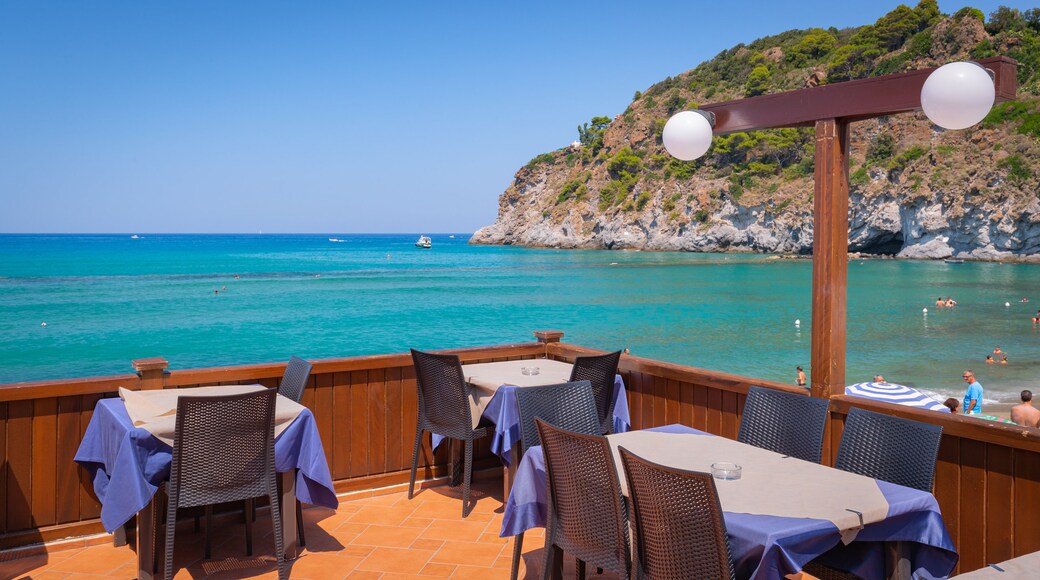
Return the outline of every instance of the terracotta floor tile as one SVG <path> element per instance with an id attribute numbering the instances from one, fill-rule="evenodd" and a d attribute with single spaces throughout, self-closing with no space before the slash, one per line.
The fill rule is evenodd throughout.
<path id="1" fill-rule="evenodd" d="M 343 578 L 352 571 L 361 562 L 363 558 L 334 555 L 320 554 L 306 554 L 296 559 L 292 564 L 290 578 L 321 580 L 338 580 Z"/>
<path id="2" fill-rule="evenodd" d="M 422 549 L 435 551 L 441 548 L 444 542 L 445 541 L 441 540 L 419 538 L 412 543 L 409 547 L 415 549 Z"/>
<path id="3" fill-rule="evenodd" d="M 129 547 L 115 548 L 110 545 L 105 545 L 86 548 L 77 554 L 53 565 L 50 569 L 56 571 L 74 572 L 85 574 L 105 574 L 126 563 L 127 559 L 136 557 Z"/>
<path id="4" fill-rule="evenodd" d="M 512 564 L 512 551 L 511 546 L 507 554 L 505 551 L 495 562 L 492 567 L 497 568 L 503 568 L 510 569 Z M 521 557 L 521 568 L 523 560 Z"/>
<path id="5" fill-rule="evenodd" d="M 419 536 L 424 531 L 417 528 L 404 528 L 396 526 L 371 525 L 351 542 L 354 545 L 365 545 L 383 547 L 392 547 L 405 548 L 410 546 Z"/>
<path id="6" fill-rule="evenodd" d="M 511 542 L 510 538 L 503 538 L 496 534 L 490 534 L 486 533 L 482 534 L 478 540 L 481 543 L 485 543 L 499 545 L 509 544 Z"/>
<path id="7" fill-rule="evenodd" d="M 401 523 L 401 527 L 412 527 L 425 528 L 429 526 L 434 520 L 430 518 L 425 518 L 409 517 Z"/>
<path id="8" fill-rule="evenodd" d="M 345 547 L 341 553 L 345 555 L 365 558 L 370 555 L 375 548 L 368 546 L 356 546 L 350 545 Z"/>
<path id="9" fill-rule="evenodd" d="M 459 565 L 452 576 L 453 580 L 507 580 L 511 577 L 509 568 L 491 568 Z"/>
<path id="10" fill-rule="evenodd" d="M 32 572 L 31 575 L 26 575 L 16 576 L 21 580 L 62 580 L 68 577 L 69 573 L 65 572 L 49 571 L 45 570 L 40 572 Z M 4 566 L 0 563 L 0 577 L 14 577 L 12 576 L 6 576 Z"/>
<path id="11" fill-rule="evenodd" d="M 382 574 L 381 572 L 359 570 L 355 570 L 347 576 L 347 580 L 378 580 Z"/>
<path id="12" fill-rule="evenodd" d="M 499 545 L 483 544 L 468 542 L 447 541 L 434 555 L 430 562 L 464 564 L 491 567 L 501 552 L 503 547 Z"/>
<path id="13" fill-rule="evenodd" d="M 374 506 L 364 506 L 351 516 L 350 521 L 356 523 L 378 524 L 395 526 L 400 524 L 413 513 L 414 507 L 410 505 L 406 504 L 404 506 L 387 508 Z"/>
<path id="14" fill-rule="evenodd" d="M 287 563 L 295 580 L 326 579 L 387 580 L 465 578 L 492 580 L 509 574 L 512 541 L 498 536 L 502 521 L 499 482 L 482 482 L 474 485 L 475 508 L 467 518 L 461 518 L 461 488 L 435 487 L 424 489 L 411 501 L 405 491 L 384 494 L 362 493 L 349 500 L 341 500 L 339 509 L 309 508 L 303 512 L 309 545 L 299 550 L 299 558 Z M 194 580 L 205 578 L 236 579 L 275 578 L 273 530 L 269 518 L 261 517 L 254 528 L 254 557 L 245 556 L 244 525 L 234 520 L 221 521 L 213 533 L 213 559 L 203 560 L 204 533 L 180 530 L 175 543 L 175 578 Z M 0 563 L 0 578 L 31 578 L 35 580 L 87 580 L 91 578 L 132 578 L 136 570 L 136 555 L 129 547 L 115 548 L 108 542 L 101 544 L 95 541 L 73 544 L 62 550 L 56 545 L 48 547 L 49 553 Z M 528 531 L 524 547 L 525 563 L 541 569 L 543 529 Z"/>
<path id="15" fill-rule="evenodd" d="M 428 563 L 422 570 L 421 575 L 444 577 L 450 577 L 457 566 L 452 564 Z"/>
<path id="16" fill-rule="evenodd" d="M 389 572 L 408 574 L 417 574 L 428 562 L 434 553 L 429 550 L 420 550 L 378 547 L 356 568 L 359 570 Z"/>
<path id="17" fill-rule="evenodd" d="M 345 524 L 344 527 L 338 528 L 330 532 L 323 530 L 316 530 L 307 533 L 307 546 L 303 549 L 307 552 L 315 552 L 319 553 L 334 552 L 339 552 L 348 546 L 363 531 L 369 526 L 361 524 Z"/>
<path id="18" fill-rule="evenodd" d="M 422 533 L 421 537 L 429 539 L 468 541 L 477 541 L 483 533 L 487 523 L 481 522 L 442 520 L 439 519 L 432 522 Z"/>

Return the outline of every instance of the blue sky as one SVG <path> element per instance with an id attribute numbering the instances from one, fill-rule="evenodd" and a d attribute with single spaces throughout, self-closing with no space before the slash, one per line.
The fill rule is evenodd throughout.
<path id="1" fill-rule="evenodd" d="M 0 0 L 0 232 L 471 232 L 495 220 L 499 197 L 520 167 L 537 154 L 561 147 L 577 138 L 576 126 L 596 115 L 616 116 L 625 109 L 635 91 L 690 68 L 735 44 L 794 28 L 855 26 L 870 23 L 899 4 L 895 1 L 707 2 L 391 2 L 65 2 Z M 939 2 L 943 13 L 971 4 L 988 14 L 998 6 L 1031 7 L 1027 2 Z"/>

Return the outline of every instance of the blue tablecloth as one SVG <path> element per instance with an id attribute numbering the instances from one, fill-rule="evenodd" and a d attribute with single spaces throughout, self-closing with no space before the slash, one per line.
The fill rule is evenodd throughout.
<path id="1" fill-rule="evenodd" d="M 113 398 L 99 401 L 74 459 L 91 474 L 96 495 L 102 503 L 101 520 L 105 529 L 110 532 L 122 525 L 148 504 L 162 482 L 169 479 L 173 449 L 142 428 L 135 428 L 121 399 Z M 278 473 L 297 469 L 297 498 L 304 502 L 336 509 L 338 502 L 313 415 L 306 408 L 277 438 L 275 444 L 275 462 Z"/>
<path id="2" fill-rule="evenodd" d="M 806 563 L 839 546 L 827 563 L 866 578 L 882 578 L 884 574 L 883 542 L 909 542 L 907 553 L 915 578 L 946 578 L 951 572 L 959 559 L 942 519 L 935 497 L 928 493 L 878 480 L 878 485 L 890 505 L 886 520 L 865 526 L 849 546 L 841 546 L 837 527 L 830 521 L 805 518 L 792 518 L 724 512 L 737 578 L 774 579 L 799 571 Z M 536 446 L 528 450 L 518 467 L 511 492 L 506 504 L 501 532 L 501 537 L 514 536 L 530 528 L 545 526 L 548 500 L 544 461 L 541 446 Z M 710 434 L 681 425 L 671 425 L 651 430 L 674 433 Z"/>
<path id="3" fill-rule="evenodd" d="M 520 439 L 519 413 L 514 392 L 518 387 L 511 385 L 501 385 L 481 415 L 494 423 L 495 427 L 492 435 L 491 450 L 500 457 L 504 464 L 509 465 L 511 449 Z M 630 414 L 623 380 L 620 375 L 616 375 L 613 394 L 615 403 L 613 422 L 614 433 L 628 432 L 631 424 Z M 432 439 L 433 449 L 437 448 L 444 438 L 434 433 Z"/>

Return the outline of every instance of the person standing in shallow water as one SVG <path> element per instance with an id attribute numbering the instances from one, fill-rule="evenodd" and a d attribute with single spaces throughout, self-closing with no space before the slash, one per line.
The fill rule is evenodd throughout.
<path id="1" fill-rule="evenodd" d="M 969 370 L 965 370 L 962 377 L 969 385 L 963 401 L 963 411 L 965 415 L 974 415 L 981 414 L 982 410 L 982 402 L 983 390 L 982 386 L 975 378 L 973 371 Z"/>
<path id="2" fill-rule="evenodd" d="M 800 386 L 805 386 L 807 381 L 806 375 L 803 370 L 802 366 L 796 366 L 797 373 L 796 384 Z"/>

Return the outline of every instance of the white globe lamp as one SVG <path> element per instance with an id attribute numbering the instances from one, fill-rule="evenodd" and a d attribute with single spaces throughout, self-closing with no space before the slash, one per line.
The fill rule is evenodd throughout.
<path id="1" fill-rule="evenodd" d="M 921 90 L 921 103 L 924 113 L 934 124 L 947 129 L 963 129 L 977 124 L 990 112 L 995 100 L 995 90 L 994 83 L 987 70 L 977 63 L 969 62 L 956 62 L 947 64 L 933 71 L 926 80 Z"/>
<path id="2" fill-rule="evenodd" d="M 666 149 L 673 157 L 685 161 L 694 160 L 704 155 L 710 147 L 711 143 L 714 116 L 710 113 L 706 113 L 691 110 L 678 113 L 670 118 L 663 129 L 662 140 Z"/>

